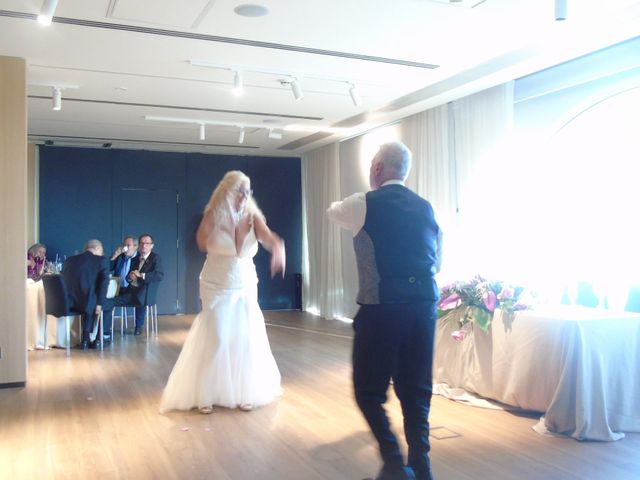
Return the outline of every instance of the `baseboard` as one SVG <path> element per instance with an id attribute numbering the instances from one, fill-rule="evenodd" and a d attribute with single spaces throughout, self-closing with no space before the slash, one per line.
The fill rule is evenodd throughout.
<path id="1" fill-rule="evenodd" d="M 26 382 L 15 382 L 11 383 L 1 383 L 0 385 L 0 389 L 11 388 L 22 388 L 26 386 Z"/>

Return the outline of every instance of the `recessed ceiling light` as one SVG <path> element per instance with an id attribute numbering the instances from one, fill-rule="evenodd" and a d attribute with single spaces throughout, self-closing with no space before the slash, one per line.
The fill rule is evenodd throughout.
<path id="1" fill-rule="evenodd" d="M 240 16 L 251 17 L 259 17 L 267 15 L 270 11 L 265 7 L 260 5 L 254 4 L 243 4 L 234 8 L 234 12 Z"/>

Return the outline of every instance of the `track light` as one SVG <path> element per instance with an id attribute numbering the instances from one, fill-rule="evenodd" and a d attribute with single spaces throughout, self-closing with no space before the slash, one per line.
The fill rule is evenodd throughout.
<path id="1" fill-rule="evenodd" d="M 61 109 L 61 102 L 62 98 L 61 89 L 57 87 L 53 87 L 52 98 L 52 109 L 55 111 L 60 111 Z"/>
<path id="2" fill-rule="evenodd" d="M 349 90 L 349 94 L 354 105 L 354 106 L 358 107 L 360 105 L 361 101 L 357 88 L 355 84 L 351 84 Z"/>
<path id="3" fill-rule="evenodd" d="M 38 22 L 44 25 L 50 25 L 57 6 L 58 0 L 44 0 L 41 8 L 40 13 L 37 18 Z"/>
<path id="4" fill-rule="evenodd" d="M 235 71 L 232 91 L 233 95 L 237 96 L 241 96 L 244 92 L 243 87 L 243 82 L 242 73 L 239 71 Z"/>
<path id="5" fill-rule="evenodd" d="M 567 14 L 567 0 L 555 0 L 555 20 L 558 21 L 562 21 L 566 20 Z"/>
<path id="6" fill-rule="evenodd" d="M 269 129 L 268 138 L 270 139 L 274 139 L 281 140 L 283 135 L 282 132 L 278 132 L 273 129 Z"/>
<path id="7" fill-rule="evenodd" d="M 239 132 L 238 143 L 243 145 L 245 136 L 245 132 L 244 128 L 241 128 Z"/>
<path id="8" fill-rule="evenodd" d="M 299 82 L 297 78 L 293 78 L 290 82 L 290 84 L 294 97 L 296 101 L 299 101 L 304 98 L 304 94 L 302 90 Z"/>
<path id="9" fill-rule="evenodd" d="M 199 127 L 199 137 L 201 141 L 204 141 L 205 139 L 205 126 L 204 124 L 200 124 Z"/>

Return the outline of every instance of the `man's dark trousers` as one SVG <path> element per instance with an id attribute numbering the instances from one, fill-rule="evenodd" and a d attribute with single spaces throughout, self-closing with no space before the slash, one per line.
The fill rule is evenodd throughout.
<path id="1" fill-rule="evenodd" d="M 420 303 L 362 305 L 354 319 L 353 372 L 356 401 L 379 444 L 384 464 L 383 471 L 394 471 L 403 469 L 403 461 L 397 440 L 390 428 L 388 419 L 383 407 L 387 397 L 386 393 L 391 379 L 403 411 L 405 435 L 409 448 L 408 463 L 419 480 L 429 478 L 429 430 L 428 417 L 432 393 L 432 369 L 435 326 L 437 317 L 435 301 L 425 301 Z"/>

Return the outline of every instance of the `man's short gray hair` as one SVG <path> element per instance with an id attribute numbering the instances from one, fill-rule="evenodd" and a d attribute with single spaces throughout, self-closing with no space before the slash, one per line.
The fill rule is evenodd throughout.
<path id="1" fill-rule="evenodd" d="M 408 175 L 411 168 L 412 158 L 411 152 L 402 142 L 390 142 L 380 146 L 378 157 L 380 162 L 384 167 L 384 169 L 395 173 L 397 178 L 404 181 Z"/>
<path id="2" fill-rule="evenodd" d="M 91 239 L 87 241 L 87 242 L 84 249 L 86 251 L 92 249 L 98 248 L 102 248 L 102 242 L 96 239 Z"/>

